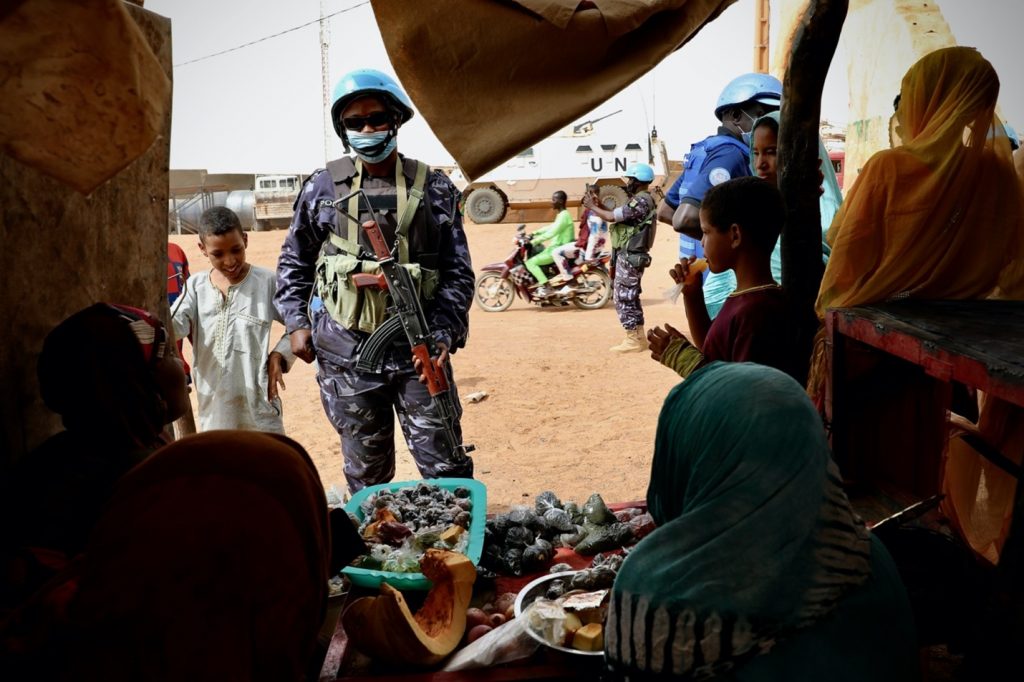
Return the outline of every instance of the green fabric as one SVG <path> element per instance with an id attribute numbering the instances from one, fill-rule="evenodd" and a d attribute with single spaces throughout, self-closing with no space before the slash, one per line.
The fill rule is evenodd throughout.
<path id="1" fill-rule="evenodd" d="M 815 643 L 839 651 L 859 645 L 863 660 L 816 655 L 824 668 L 804 676 L 776 671 L 775 680 L 828 679 L 875 680 L 866 671 L 878 669 L 905 672 L 916 655 L 906 596 L 891 570 L 872 573 L 872 566 L 892 567 L 883 553 L 873 553 L 867 532 L 851 510 L 830 455 L 820 419 L 801 386 L 784 373 L 755 364 L 714 362 L 696 371 L 669 393 L 659 417 L 647 502 L 658 528 L 629 553 L 616 579 L 607 623 L 606 658 L 612 666 L 632 676 L 664 673 L 703 675 L 724 673 L 765 656 L 788 640 L 800 645 L 802 632 L 829 633 L 829 640 Z M 846 610 L 860 590 L 870 590 L 883 583 L 887 601 L 871 600 L 872 609 Z M 868 662 L 880 633 L 898 637 L 890 647 L 882 647 L 889 660 Z M 854 641 L 833 641 L 838 632 Z"/>
<path id="2" fill-rule="evenodd" d="M 553 252 L 556 246 L 549 246 L 543 251 L 527 259 L 525 265 L 528 271 L 535 277 L 539 284 L 544 285 L 550 280 L 543 271 L 542 266 L 554 263 L 554 259 Z"/>
<path id="3" fill-rule="evenodd" d="M 609 229 L 613 250 L 619 250 L 623 249 L 631 238 L 641 229 L 637 226 L 624 223 L 612 223 Z"/>
<path id="4" fill-rule="evenodd" d="M 557 215 L 554 222 L 541 230 L 533 233 L 533 243 L 540 243 L 552 240 L 548 247 L 549 248 L 557 247 L 573 241 L 575 237 L 573 219 L 570 213 L 567 209 L 563 209 Z"/>
<path id="5" fill-rule="evenodd" d="M 671 340 L 663 352 L 659 362 L 674 371 L 683 378 L 687 377 L 697 369 L 704 360 L 702 353 L 686 339 L 675 338 Z"/>

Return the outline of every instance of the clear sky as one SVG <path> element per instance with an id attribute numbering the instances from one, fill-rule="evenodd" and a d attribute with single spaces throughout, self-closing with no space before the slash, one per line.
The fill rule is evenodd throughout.
<path id="1" fill-rule="evenodd" d="M 146 8 L 173 19 L 174 100 L 171 168 L 204 168 L 212 172 L 281 172 L 306 173 L 324 165 L 324 145 L 319 28 L 316 23 L 238 50 L 190 64 L 185 62 L 256 40 L 318 19 L 321 0 L 291 0 L 287 3 L 262 0 L 148 0 Z M 721 89 L 731 78 L 752 68 L 754 0 L 740 0 L 644 78 L 595 110 L 596 116 L 622 108 L 624 112 L 600 124 L 608 134 L 638 139 L 654 123 L 672 158 L 681 158 L 692 143 L 713 132 L 717 123 L 712 112 Z M 1024 128 L 1024 97 L 1018 65 L 1022 62 L 1020 42 L 1024 39 L 1024 0 L 941 0 L 941 7 L 960 45 L 977 45 L 1002 76 L 1001 111 L 1019 129 Z M 370 66 L 393 74 L 370 5 L 359 0 L 323 0 L 326 14 L 354 8 L 330 19 L 329 73 L 331 86 L 346 70 Z M 453 161 L 419 115 L 401 130 L 401 149 L 406 153 L 436 165 Z M 848 119 L 844 56 L 840 48 L 826 84 L 822 105 L 822 116 L 842 123 Z M 342 154 L 341 145 L 331 132 L 328 154 L 332 159 Z"/>

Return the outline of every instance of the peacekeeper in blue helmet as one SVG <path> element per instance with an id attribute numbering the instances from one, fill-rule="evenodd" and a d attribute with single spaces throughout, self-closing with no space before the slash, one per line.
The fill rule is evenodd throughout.
<path id="1" fill-rule="evenodd" d="M 399 128 L 413 116 L 412 104 L 395 80 L 379 71 L 363 68 L 344 75 L 333 89 L 332 122 L 349 155 L 330 162 L 307 179 L 295 204 L 295 213 L 279 258 L 276 304 L 289 331 L 293 353 L 308 363 L 317 360 L 322 402 L 328 418 L 339 434 L 349 492 L 392 480 L 395 472 L 394 424 L 396 415 L 422 477 L 472 477 L 472 460 L 449 451 L 428 390 L 420 381 L 404 334 L 385 352 L 379 372 L 359 370 L 355 367 L 369 335 L 388 318 L 385 292 L 353 286 L 350 277 L 359 272 L 379 273 L 367 234 L 331 204 L 359 189 L 366 193 L 388 244 L 398 244 L 397 258 L 419 285 L 424 312 L 440 351 L 438 362 L 447 371 L 456 409 L 462 416 L 447 356 L 465 345 L 475 279 L 459 206 L 461 196 L 445 174 L 397 152 Z M 352 199 L 341 207 L 361 222 L 374 219 L 363 202 Z M 324 303 L 310 317 L 309 302 L 315 293 Z"/>
<path id="2" fill-rule="evenodd" d="M 782 83 L 770 74 L 748 73 L 733 79 L 724 89 L 718 99 L 714 113 L 721 123 L 716 134 L 694 144 L 684 160 L 684 171 L 671 187 L 658 209 L 658 220 L 671 225 L 679 234 L 679 258 L 703 257 L 699 211 L 705 193 L 713 186 L 734 178 L 750 175 L 749 154 L 749 137 L 754 121 L 765 114 L 779 109 L 782 91 Z M 726 297 L 735 287 L 735 277 L 731 270 L 717 275 L 705 273 L 705 299 L 712 317 L 718 312 Z"/>
<path id="3" fill-rule="evenodd" d="M 610 348 L 611 352 L 622 353 L 644 351 L 649 347 L 644 330 L 644 312 L 640 300 L 642 275 L 652 260 L 650 255 L 657 229 L 657 202 L 647 188 L 654 178 L 654 169 L 646 163 L 633 163 L 624 174 L 628 202 L 610 211 L 599 204 L 593 195 L 585 195 L 582 204 L 596 215 L 610 223 L 609 229 L 612 245 L 613 289 L 615 307 L 620 323 L 625 331 L 625 339 L 619 344 Z"/>

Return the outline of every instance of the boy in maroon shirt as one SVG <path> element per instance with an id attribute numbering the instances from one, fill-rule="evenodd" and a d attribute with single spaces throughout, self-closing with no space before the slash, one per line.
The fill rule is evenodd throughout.
<path id="1" fill-rule="evenodd" d="M 692 343 L 670 325 L 652 329 L 648 335 L 652 357 L 685 377 L 701 366 L 713 361 L 752 362 L 773 367 L 785 372 L 802 384 L 806 383 L 811 347 L 806 331 L 815 325 L 799 324 L 799 312 L 772 275 L 770 257 L 784 221 L 784 209 L 781 196 L 775 186 L 757 177 L 742 177 L 712 187 L 705 196 L 700 211 L 702 241 L 709 268 L 714 274 L 734 269 L 738 287 L 728 298 L 715 320 L 711 321 L 704 303 L 703 279 L 692 258 L 676 265 L 670 273 L 674 281 L 682 284 L 682 292 Z M 814 313 L 807 309 L 805 317 Z"/>

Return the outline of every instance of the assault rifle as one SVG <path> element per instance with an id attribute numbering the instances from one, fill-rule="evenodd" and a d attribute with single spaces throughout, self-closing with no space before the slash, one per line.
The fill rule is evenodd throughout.
<path id="1" fill-rule="evenodd" d="M 332 203 L 335 209 L 360 226 L 358 218 L 347 213 L 344 208 L 351 197 L 357 195 L 374 220 L 361 225 L 369 239 L 376 259 L 380 266 L 381 274 L 356 273 L 352 275 L 352 282 L 358 288 L 368 287 L 388 291 L 394 304 L 387 309 L 392 315 L 373 332 L 363 345 L 356 366 L 357 370 L 376 372 L 382 368 L 384 351 L 404 332 L 412 351 L 413 356 L 421 361 L 427 387 L 433 403 L 444 424 L 443 432 L 451 453 L 456 461 L 463 462 L 476 446 L 462 443 L 455 430 L 456 411 L 446 373 L 433 359 L 438 350 L 426 320 L 416 287 L 407 269 L 398 264 L 394 256 L 394 250 L 387 245 L 376 214 L 363 190 L 359 190 Z"/>

